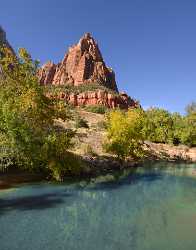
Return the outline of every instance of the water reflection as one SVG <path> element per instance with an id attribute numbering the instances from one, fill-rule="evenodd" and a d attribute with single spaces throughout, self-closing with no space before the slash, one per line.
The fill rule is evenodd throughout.
<path id="1" fill-rule="evenodd" d="M 15 249 L 37 249 L 100 250 L 114 250 L 121 249 L 125 250 L 129 249 L 138 250 L 163 250 L 167 249 L 182 250 L 191 250 L 195 249 L 196 241 L 195 237 L 196 223 L 196 182 L 194 173 L 196 165 L 179 165 L 160 163 L 153 165 L 146 165 L 145 167 L 104 176 L 94 179 L 70 185 L 52 185 L 40 184 L 40 186 L 24 186 L 11 193 L 7 194 L 0 199 L 0 228 L 0 239 L 1 241 L 0 250 Z"/>

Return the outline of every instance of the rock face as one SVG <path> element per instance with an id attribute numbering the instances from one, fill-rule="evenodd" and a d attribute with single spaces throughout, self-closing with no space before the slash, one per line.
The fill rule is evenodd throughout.
<path id="1" fill-rule="evenodd" d="M 124 92 L 120 93 L 117 96 L 114 92 L 113 94 L 103 90 L 98 90 L 96 91 L 88 91 L 76 94 L 68 94 L 64 92 L 62 92 L 56 95 L 48 94 L 48 97 L 52 99 L 58 99 L 63 100 L 67 103 L 71 104 L 75 106 L 81 106 L 86 105 L 84 106 L 97 105 L 103 105 L 109 108 L 117 108 L 117 107 L 122 109 L 135 108 L 140 106 L 138 102 L 134 100 L 125 93 Z"/>
<path id="2" fill-rule="evenodd" d="M 7 40 L 6 36 L 6 32 L 3 30 L 1 26 L 0 27 L 0 47 L 5 46 L 10 49 L 13 53 L 14 55 L 15 53 L 13 49 L 10 45 L 8 41 Z"/>
<path id="3" fill-rule="evenodd" d="M 68 53 L 64 57 L 62 61 L 56 65 L 51 62 L 49 62 L 42 66 L 38 73 L 40 83 L 44 85 L 49 84 L 59 85 L 70 84 L 77 86 L 81 84 L 98 83 L 112 90 L 117 91 L 117 87 L 115 79 L 115 75 L 112 69 L 108 68 L 105 64 L 98 46 L 93 38 L 90 33 L 86 33 L 80 40 L 78 44 L 73 46 L 69 48 Z"/>
<path id="4" fill-rule="evenodd" d="M 77 86 L 86 84 L 90 84 L 94 83 L 105 87 L 105 91 L 101 88 L 94 91 L 86 91 L 81 93 L 73 94 L 68 93 L 61 91 L 59 94 L 55 95 L 48 93 L 47 95 L 51 98 L 56 98 L 60 99 L 65 100 L 65 102 L 73 104 L 74 106 L 91 105 L 103 105 L 112 108 L 118 107 L 126 109 L 130 107 L 135 107 L 139 106 L 138 102 L 129 97 L 126 93 L 118 93 L 118 91 L 113 70 L 107 67 L 104 61 L 98 46 L 93 38 L 90 33 L 86 33 L 80 40 L 78 44 L 73 46 L 69 48 L 68 53 L 64 55 L 63 61 L 57 64 L 57 65 L 50 61 L 45 64 L 40 68 L 38 72 L 38 76 L 39 80 L 42 85 L 70 85 Z"/>

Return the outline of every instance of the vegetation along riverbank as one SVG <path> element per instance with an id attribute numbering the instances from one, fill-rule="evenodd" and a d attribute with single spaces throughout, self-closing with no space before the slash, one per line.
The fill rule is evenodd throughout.
<path id="1" fill-rule="evenodd" d="M 185 116 L 178 113 L 172 113 L 160 108 L 150 108 L 144 111 L 138 101 L 119 93 L 112 74 L 107 67 L 107 82 L 102 82 L 92 83 L 86 80 L 82 87 L 75 86 L 74 80 L 65 84 L 66 88 L 59 88 L 59 83 L 49 88 L 44 85 L 46 76 L 49 72 L 42 68 L 40 73 L 39 63 L 33 60 L 25 49 L 20 49 L 17 56 L 10 48 L 2 46 L 0 61 L 1 70 L 0 79 L 0 167 L 2 174 L 14 169 L 31 173 L 31 177 L 36 173 L 44 179 L 53 179 L 61 181 L 67 176 L 78 177 L 92 176 L 111 171 L 134 166 L 140 162 L 147 160 L 163 160 L 196 162 L 196 106 L 194 102 L 187 106 Z M 96 52 L 96 46 L 88 33 L 81 42 L 90 41 Z M 0 185 L 6 182 L 5 173 L 0 181 Z M 82 46 L 80 41 L 76 50 Z M 67 97 L 67 89 L 69 92 Z"/>

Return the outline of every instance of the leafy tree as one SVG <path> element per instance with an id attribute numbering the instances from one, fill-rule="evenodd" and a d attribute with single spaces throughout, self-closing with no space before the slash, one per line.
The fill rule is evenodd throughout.
<path id="1" fill-rule="evenodd" d="M 176 113 L 171 114 L 172 121 L 173 123 L 172 128 L 170 134 L 172 134 L 171 142 L 175 145 L 181 144 L 182 142 L 182 137 L 184 132 L 185 126 L 186 128 L 185 123 L 185 118 L 178 113 L 174 112 Z"/>
<path id="2" fill-rule="evenodd" d="M 172 129 L 173 123 L 171 115 L 169 112 L 163 109 L 157 108 L 149 108 L 145 113 L 145 118 L 143 126 L 143 131 L 144 137 L 150 141 L 155 142 L 163 143 L 167 143 L 171 141 L 172 139 Z"/>
<path id="3" fill-rule="evenodd" d="M 129 109 L 128 112 L 125 112 L 118 110 L 111 111 L 108 115 L 107 120 L 107 139 L 104 145 L 106 151 L 116 154 L 120 160 L 124 160 L 128 157 L 138 158 L 143 156 L 142 144 L 143 140 L 142 130 L 143 116 L 143 112 L 140 110 Z"/>
<path id="4" fill-rule="evenodd" d="M 174 113 L 172 114 L 165 110 L 157 108 L 148 109 L 145 113 L 145 117 L 143 125 L 143 131 L 144 137 L 148 140 L 153 142 L 164 143 L 173 143 L 174 145 L 183 144 L 190 146 L 196 145 L 196 117 L 195 104 L 193 103 L 186 107 L 187 112 L 187 116 L 183 116 L 178 113 Z"/>
<path id="5" fill-rule="evenodd" d="M 45 169 L 47 172 L 52 162 L 58 165 L 60 164 L 66 170 L 66 162 L 65 155 L 66 151 L 71 145 L 71 140 L 73 133 L 59 131 L 55 129 L 53 123 L 55 117 L 59 114 L 56 108 L 58 105 L 50 100 L 45 96 L 36 76 L 38 62 L 33 60 L 25 49 L 20 49 L 18 57 L 10 53 L 9 49 L 5 48 L 1 52 L 0 63 L 3 74 L 1 75 L 0 82 L 0 136 L 2 139 L 0 143 L 0 150 L 5 159 L 5 152 L 8 158 L 10 155 L 16 165 L 24 168 L 33 169 Z M 60 113 L 62 114 L 62 108 Z"/>
<path id="6" fill-rule="evenodd" d="M 196 112 L 194 111 L 195 112 L 190 112 L 184 119 L 184 128 L 181 137 L 181 142 L 189 146 L 196 146 Z"/>

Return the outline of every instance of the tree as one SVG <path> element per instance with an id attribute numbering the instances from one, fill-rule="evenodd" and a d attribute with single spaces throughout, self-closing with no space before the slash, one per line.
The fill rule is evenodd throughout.
<path id="1" fill-rule="evenodd" d="M 185 118 L 181 115 L 179 113 L 175 112 L 176 113 L 171 114 L 171 116 L 173 123 L 172 130 L 170 134 L 172 134 L 171 141 L 174 145 L 177 145 L 182 143 L 182 136 L 184 132 L 185 126 L 186 128 L 185 123 Z"/>
<path id="2" fill-rule="evenodd" d="M 74 133 L 56 130 L 54 126 L 54 118 L 56 118 L 57 113 L 55 107 L 55 103 L 45 96 L 36 76 L 38 62 L 33 60 L 25 49 L 20 49 L 18 57 L 10 53 L 9 49 L 5 48 L 1 52 L 0 63 L 3 74 L 1 75 L 0 82 L 0 138 L 2 138 L 0 145 L 1 152 L 3 152 L 5 158 L 5 151 L 7 156 L 12 158 L 15 164 L 20 167 L 31 169 L 40 169 L 48 171 L 51 162 L 61 164 L 65 170 L 66 168 L 66 151 L 71 145 L 71 139 Z"/>
<path id="3" fill-rule="evenodd" d="M 167 143 L 171 141 L 172 139 L 172 129 L 173 123 L 171 115 L 169 112 L 163 109 L 157 108 L 150 108 L 152 109 L 148 109 L 145 113 L 145 118 L 143 126 L 143 131 L 144 137 L 150 141 L 154 142 L 163 143 Z"/>
<path id="4" fill-rule="evenodd" d="M 195 104 L 193 103 L 186 107 L 187 113 L 184 117 L 178 113 L 172 113 L 172 114 L 165 110 L 157 108 L 148 109 L 145 113 L 145 117 L 143 125 L 143 133 L 145 138 L 150 141 L 158 143 L 173 143 L 174 145 L 183 144 L 190 146 L 196 146 L 196 115 Z"/>
<path id="5" fill-rule="evenodd" d="M 129 109 L 128 112 L 125 112 L 118 110 L 111 111 L 108 115 L 106 125 L 107 123 L 107 139 L 104 145 L 106 151 L 116 154 L 120 160 L 124 160 L 128 157 L 138 158 L 143 156 L 142 144 L 143 140 L 142 131 L 143 116 L 143 112 L 140 110 Z"/>
<path id="6" fill-rule="evenodd" d="M 189 105 L 188 105 L 186 109 L 187 113 L 187 114 L 184 118 L 184 127 L 183 132 L 181 138 L 182 143 L 183 143 L 189 146 L 196 146 L 196 103 L 194 102 Z"/>

